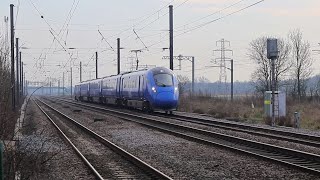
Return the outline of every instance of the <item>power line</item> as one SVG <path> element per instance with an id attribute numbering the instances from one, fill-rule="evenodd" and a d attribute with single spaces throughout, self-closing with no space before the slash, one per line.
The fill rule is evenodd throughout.
<path id="1" fill-rule="evenodd" d="M 247 1 L 245 0 L 241 0 L 224 8 L 214 12 L 206 16 L 200 18 L 193 21 L 189 21 L 189 22 L 183 25 L 177 27 L 176 29 L 179 29 L 187 26 L 196 22 L 201 21 L 201 20 L 209 17 L 218 13 L 220 13 L 225 10 L 230 8 L 244 1 Z"/>
<path id="2" fill-rule="evenodd" d="M 55 40 L 56 40 L 63 49 L 69 56 L 69 58 L 70 60 L 63 65 L 63 68 L 65 68 L 67 64 L 68 63 L 70 62 L 71 64 L 72 58 L 70 52 L 68 51 L 66 47 L 64 47 L 62 43 L 60 41 L 55 34 L 58 34 L 55 31 L 44 17 L 37 7 L 35 5 L 32 0 L 29 0 L 29 1 L 40 16 L 45 22 L 48 25 L 50 34 L 54 37 L 53 41 L 51 45 L 51 48 L 53 44 Z M 52 75 L 56 73 L 56 71 L 55 71 Z M 48 49 L 47 53 L 49 51 Z M 40 56 L 41 58 L 41 55 Z"/>
<path id="3" fill-rule="evenodd" d="M 221 17 L 208 22 L 202 24 L 194 27 L 192 28 L 188 28 L 190 29 L 186 31 L 176 35 L 173 37 L 177 37 L 192 31 L 200 28 L 204 26 L 217 21 L 225 18 L 232 15 L 242 11 L 251 7 L 260 3 L 264 1 L 265 0 L 261 0 L 259 1 L 254 3 L 239 10 L 233 12 Z M 236 5 L 245 0 L 242 0 L 229 6 L 212 14 L 202 18 L 203 19 L 212 15 L 213 14 L 220 12 L 229 8 Z M 147 47 L 149 48 L 155 45 L 159 44 L 165 40 L 165 38 L 162 38 L 161 40 L 150 45 Z M 165 35 L 168 36 L 168 35 L 169 34 Z M 179 26 L 182 27 L 184 26 Z M 189 24 L 191 24 L 190 22 Z"/>
<path id="4" fill-rule="evenodd" d="M 19 11 L 20 7 L 20 0 L 18 0 L 17 10 L 16 14 L 14 27 L 16 27 L 17 22 L 18 18 Z"/>
<path id="5" fill-rule="evenodd" d="M 167 6 L 171 4 L 171 3 L 175 1 L 173 0 L 171 1 L 162 7 L 158 10 L 147 17 L 143 19 L 134 25 L 135 26 L 136 26 L 141 23 L 144 22 L 146 22 L 144 21 L 150 18 L 150 17 L 160 12 L 162 9 L 167 8 Z"/>
<path id="6" fill-rule="evenodd" d="M 66 31 L 66 35 L 64 43 L 65 43 L 66 46 L 66 40 L 68 35 L 68 31 L 67 29 L 71 20 L 71 19 L 73 16 L 78 5 L 80 0 L 77 1 L 77 3 L 73 9 L 73 5 L 75 4 L 75 0 L 74 1 L 67 17 L 65 22 L 66 24 L 65 29 L 64 31 L 63 28 L 65 26 L 62 27 L 58 35 L 60 35 L 60 32 L 63 30 L 62 35 L 61 36 L 61 40 L 65 31 Z"/>
<path id="7" fill-rule="evenodd" d="M 109 46 L 112 50 L 112 51 L 116 52 L 115 51 L 114 49 L 111 45 L 103 35 L 98 28 L 99 35 L 100 34 L 102 36 L 102 40 L 104 40 Z"/>
<path id="8" fill-rule="evenodd" d="M 261 0 L 257 2 L 256 2 L 245 7 L 238 10 L 234 11 L 233 12 L 221 17 L 215 19 L 205 23 L 201 24 L 197 26 L 195 26 L 191 28 L 188 29 L 190 30 L 186 30 L 186 31 L 175 36 L 176 37 L 187 33 L 203 27 L 207 25 L 217 21 L 225 18 L 232 15 L 247 9 L 260 3 L 264 1 L 265 0 Z"/>
<path id="9" fill-rule="evenodd" d="M 163 9 L 165 8 L 173 2 L 175 1 L 173 0 L 171 1 L 164 6 L 160 8 L 160 9 L 153 13 L 152 13 L 145 18 L 142 17 L 145 17 L 143 16 L 139 18 L 138 19 L 142 18 L 143 18 L 143 19 L 140 21 L 132 25 L 132 27 L 134 27 L 141 23 L 146 21 L 147 20 L 152 16 L 158 13 Z M 109 38 L 112 37 L 118 36 L 125 32 L 126 32 L 132 29 L 130 26 L 129 28 L 127 28 L 124 30 L 116 34 L 110 36 Z M 132 35 L 134 34 L 131 34 L 125 38 L 122 39 L 126 39 Z M 149 25 L 153 23 L 154 22 L 147 24 Z M 143 29 L 145 28 L 144 26 Z"/>
<path id="10" fill-rule="evenodd" d="M 164 16 L 170 13 L 168 12 L 166 12 L 166 13 L 160 16 L 158 16 L 158 18 L 152 21 L 146 25 L 136 31 L 140 31 L 144 29 L 157 21 Z M 174 10 L 178 8 L 184 4 L 188 1 L 190 0 L 185 0 L 185 1 L 181 3 L 176 7 L 175 6 Z M 163 8 L 167 7 L 167 5 L 170 5 L 172 1 L 165 6 L 161 9 L 162 10 Z M 131 33 L 130 35 L 123 39 L 126 39 L 132 35 Z M 160 10 L 159 11 L 157 12 L 160 12 Z"/>
<path id="11" fill-rule="evenodd" d="M 134 29 L 133 30 L 134 33 L 140 41 L 144 46 L 147 51 L 149 51 L 148 47 L 147 47 L 140 37 L 138 35 Z"/>

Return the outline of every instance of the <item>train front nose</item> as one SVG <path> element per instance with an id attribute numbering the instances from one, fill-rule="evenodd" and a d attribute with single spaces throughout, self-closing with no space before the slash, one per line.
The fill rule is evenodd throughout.
<path id="1" fill-rule="evenodd" d="M 173 92 L 161 92 L 157 94 L 156 98 L 156 102 L 155 106 L 160 109 L 169 110 L 175 109 L 177 106 L 178 100 Z"/>

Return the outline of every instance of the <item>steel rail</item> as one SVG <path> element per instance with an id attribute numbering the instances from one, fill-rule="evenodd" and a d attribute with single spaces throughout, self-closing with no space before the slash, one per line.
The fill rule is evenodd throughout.
<path id="1" fill-rule="evenodd" d="M 315 147 L 320 147 L 320 136 L 313 135 L 294 132 L 285 131 L 278 129 L 274 128 L 260 127 L 254 126 L 247 124 L 243 124 L 232 122 L 210 119 L 212 120 L 201 118 L 175 114 L 173 115 L 166 115 L 162 113 L 156 112 L 156 117 L 161 117 L 168 118 L 180 121 L 193 123 L 201 125 L 211 126 L 212 127 L 241 132 L 264 137 L 296 143 L 302 144 Z M 75 103 L 74 101 L 70 101 L 58 99 L 57 100 L 71 103 Z M 100 105 L 96 107 L 101 107 Z"/>
<path id="2" fill-rule="evenodd" d="M 94 175 L 97 179 L 104 180 L 104 179 L 100 174 L 86 158 L 80 151 L 72 142 L 66 135 L 53 120 L 45 111 L 35 100 L 33 100 L 34 102 L 37 106 L 47 118 L 54 126 L 59 132 L 63 139 L 67 141 L 72 148 L 81 159 L 90 169 L 92 171 Z"/>
<path id="3" fill-rule="evenodd" d="M 54 111 L 67 119 L 78 127 L 80 128 L 106 146 L 113 150 L 120 155 L 137 166 L 150 174 L 155 179 L 173 180 L 170 177 L 153 167 L 127 151 L 117 145 L 106 139 L 100 135 L 81 124 L 75 120 L 56 109 L 50 105 L 39 99 L 37 100 L 41 102 L 45 105 Z"/>
<path id="4" fill-rule="evenodd" d="M 282 147 L 265 143 L 258 142 L 228 135 L 200 129 L 177 124 L 165 122 L 160 120 L 156 120 L 151 118 L 115 110 L 107 109 L 100 107 L 81 103 L 67 102 L 76 106 L 91 110 L 91 111 L 108 113 L 108 114 L 119 118 L 138 123 L 145 126 L 149 127 L 187 139 L 209 145 L 214 145 L 242 152 L 248 154 L 260 157 L 294 167 L 309 172 L 320 175 L 320 156 L 315 154 L 300 151 Z M 184 133 L 178 132 L 161 127 L 161 126 L 165 126 L 174 127 L 184 131 L 188 131 L 192 133 L 197 133 L 211 138 L 211 141 L 204 138 L 191 135 Z M 159 126 L 153 125 L 155 124 Z"/>
<path id="5" fill-rule="evenodd" d="M 320 147 L 320 139 L 316 141 L 317 140 L 309 140 L 309 135 L 305 134 L 304 133 L 302 137 L 300 133 L 298 137 L 293 135 L 286 135 L 282 133 L 277 133 L 280 131 L 274 130 L 276 131 L 271 130 L 271 129 L 267 131 L 264 129 L 263 130 L 254 128 L 249 128 L 252 126 L 246 126 L 246 128 L 244 129 L 238 126 L 228 122 L 224 123 L 224 122 L 220 123 L 219 121 L 203 119 L 199 118 L 185 118 L 185 116 L 177 115 L 166 115 L 162 113 L 157 113 L 157 117 L 169 118 L 170 119 L 197 124 L 223 129 L 235 131 L 249 134 L 254 135 L 270 138 L 280 140 L 296 143 L 302 144 L 315 147 Z"/>

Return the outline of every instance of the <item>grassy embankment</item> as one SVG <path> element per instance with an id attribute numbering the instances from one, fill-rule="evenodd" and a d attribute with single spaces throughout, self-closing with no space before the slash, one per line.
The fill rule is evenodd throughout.
<path id="1" fill-rule="evenodd" d="M 180 97 L 179 111 L 182 111 L 198 113 L 211 115 L 217 118 L 225 118 L 236 121 L 252 123 L 269 124 L 271 119 L 264 118 L 263 105 L 263 98 L 257 97 L 247 96 L 249 97 L 237 98 L 232 102 L 228 100 L 220 98 L 204 97 Z M 287 102 L 287 117 L 279 120 L 277 120 L 277 124 L 292 127 L 294 123 L 294 112 L 299 111 L 301 114 L 301 128 L 312 129 L 316 130 L 320 129 L 320 103 L 313 101 L 305 101 L 300 103 L 296 101 L 288 99 Z"/>

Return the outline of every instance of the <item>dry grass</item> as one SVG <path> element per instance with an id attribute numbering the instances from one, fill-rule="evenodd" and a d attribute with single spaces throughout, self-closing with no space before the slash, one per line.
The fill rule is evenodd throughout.
<path id="1" fill-rule="evenodd" d="M 320 103 L 316 101 L 305 101 L 300 103 L 291 100 L 287 101 L 287 112 L 291 117 L 292 120 L 294 112 L 300 112 L 301 116 L 301 126 L 302 128 L 318 130 L 320 129 Z"/>
<path id="2" fill-rule="evenodd" d="M 180 97 L 179 111 L 183 111 L 211 115 L 217 118 L 224 118 L 236 121 L 265 124 L 271 124 L 271 118 L 264 118 L 263 105 L 263 97 L 246 96 L 248 97 L 238 98 L 232 102 L 228 100 L 220 98 L 204 97 Z M 320 129 L 320 103 L 313 101 L 307 101 L 300 103 L 289 98 L 288 97 L 287 104 L 287 117 L 278 119 L 276 121 L 277 125 L 283 126 L 287 126 L 292 127 L 294 124 L 294 112 L 301 112 L 301 127 L 308 129 Z"/>
<path id="3" fill-rule="evenodd" d="M 182 111 L 198 113 L 205 114 L 209 114 L 217 118 L 227 118 L 239 121 L 245 121 L 243 120 L 252 121 L 256 121 L 258 122 L 263 120 L 262 113 L 263 115 L 263 109 L 262 104 L 263 100 L 261 98 L 245 97 L 236 99 L 232 102 L 228 100 L 220 98 L 204 97 L 181 97 L 180 100 L 179 110 Z"/>

